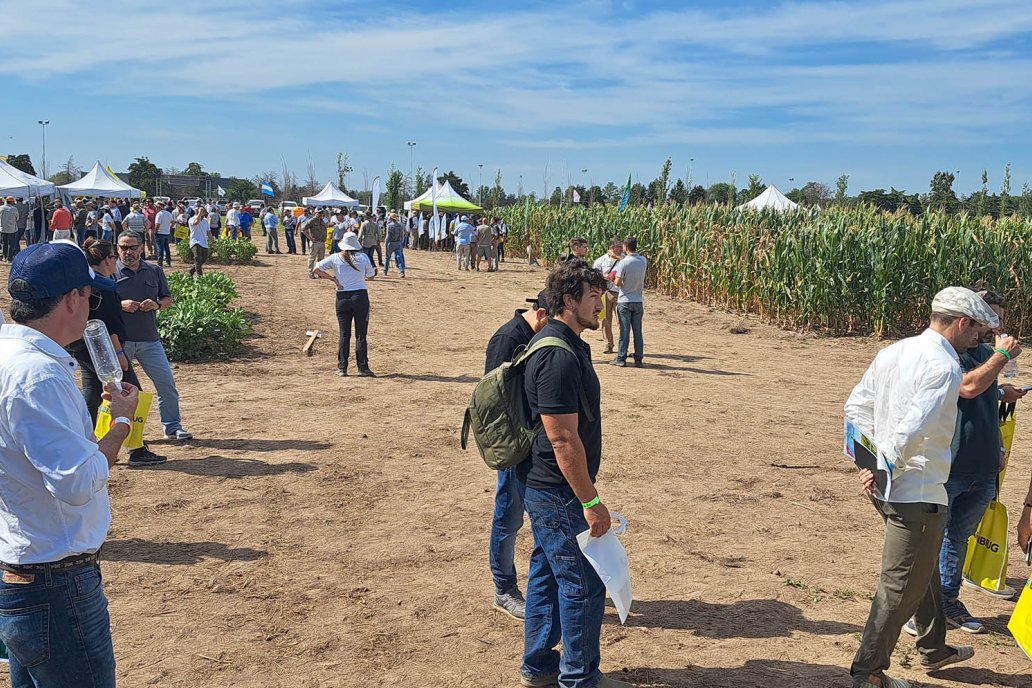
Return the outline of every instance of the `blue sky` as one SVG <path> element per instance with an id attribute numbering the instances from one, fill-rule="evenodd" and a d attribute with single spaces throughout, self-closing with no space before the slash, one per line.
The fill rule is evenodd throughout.
<path id="1" fill-rule="evenodd" d="M 925 192 L 936 169 L 961 170 L 955 187 L 964 194 L 979 188 L 982 167 L 989 170 L 990 186 L 998 189 L 1006 163 L 1011 163 L 1014 193 L 1032 174 L 1032 3 L 1020 1 L 714 2 L 349 2 L 197 0 L 86 3 L 49 0 L 3 0 L 4 39 L 0 44 L 0 76 L 3 80 L 0 153 L 25 152 L 40 158 L 40 118 L 48 119 L 47 154 L 51 173 L 71 155 L 85 168 L 98 159 L 120 171 L 141 154 L 160 166 L 183 167 L 192 160 L 220 173 L 247 177 L 286 165 L 303 180 L 310 160 L 321 182 L 334 177 L 337 151 L 351 154 L 353 188 L 394 166 L 409 173 L 409 141 L 415 141 L 414 166 L 455 171 L 475 187 L 481 163 L 486 185 L 501 168 L 505 188 L 539 192 L 556 184 L 655 179 L 666 156 L 673 158 L 674 174 L 704 184 L 735 178 L 741 187 L 751 172 L 786 189 L 812 179 L 833 186 L 838 174 L 850 174 L 850 193 L 883 186 Z"/>

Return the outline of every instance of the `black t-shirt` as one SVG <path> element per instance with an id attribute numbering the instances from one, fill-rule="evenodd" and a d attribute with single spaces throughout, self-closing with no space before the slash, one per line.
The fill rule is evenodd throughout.
<path id="1" fill-rule="evenodd" d="M 534 354 L 526 365 L 524 386 L 532 423 L 539 422 L 541 414 L 556 415 L 578 413 L 578 434 L 585 450 L 588 472 L 593 483 L 600 465 L 602 441 L 600 403 L 600 383 L 592 365 L 590 347 L 565 324 L 553 319 L 534 337 L 533 341 L 546 337 L 562 337 L 577 354 L 573 355 L 557 347 L 548 347 Z M 553 448 L 543 429 L 535 439 L 530 457 L 517 466 L 517 478 L 531 487 L 546 488 L 568 485 L 558 466 Z M 582 406 L 580 391 L 583 387 L 594 421 L 589 421 Z"/>
<path id="2" fill-rule="evenodd" d="M 999 472 L 1001 438 L 999 430 L 999 393 L 995 380 L 986 391 L 972 399 L 960 398 L 958 402 L 959 419 L 957 436 L 955 440 L 955 451 L 949 478 L 980 479 L 994 478 Z M 993 346 L 986 344 L 980 344 L 959 355 L 960 365 L 965 373 L 979 367 L 994 354 Z"/>
<path id="3" fill-rule="evenodd" d="M 513 318 L 498 329 L 491 339 L 488 344 L 485 367 L 485 375 L 502 364 L 511 360 L 517 348 L 528 344 L 534 336 L 533 330 L 528 324 L 523 316 L 524 310 L 517 310 Z"/>

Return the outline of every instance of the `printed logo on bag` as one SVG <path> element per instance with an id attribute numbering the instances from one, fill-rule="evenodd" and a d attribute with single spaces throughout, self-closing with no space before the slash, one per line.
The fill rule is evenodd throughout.
<path id="1" fill-rule="evenodd" d="M 992 541 L 985 537 L 981 535 L 977 535 L 977 544 L 988 549 L 992 552 L 995 553 L 999 552 L 999 544 Z"/>

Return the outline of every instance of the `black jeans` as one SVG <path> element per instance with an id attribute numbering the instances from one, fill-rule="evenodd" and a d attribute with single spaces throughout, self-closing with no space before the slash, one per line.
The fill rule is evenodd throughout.
<path id="1" fill-rule="evenodd" d="M 96 425 L 98 409 L 102 402 L 101 395 L 103 391 L 103 385 L 97 376 L 87 348 L 84 342 L 81 340 L 69 346 L 68 350 L 80 365 L 82 384 L 82 391 L 93 425 Z M 140 388 L 140 382 L 130 361 L 128 369 L 123 372 L 123 381 Z"/>
<path id="2" fill-rule="evenodd" d="M 11 261 L 18 252 L 18 236 L 16 231 L 12 233 L 0 233 L 0 248 L 2 252 L 4 260 Z"/>
<path id="3" fill-rule="evenodd" d="M 368 368 L 368 355 L 367 336 L 370 307 L 367 289 L 348 291 L 336 291 L 336 312 L 339 328 L 338 353 L 338 370 L 347 370 L 349 357 L 352 326 L 354 320 L 356 351 L 356 357 L 359 370 Z"/>
<path id="4" fill-rule="evenodd" d="M 191 249 L 194 260 L 194 262 L 188 272 L 191 276 L 195 275 L 199 277 L 203 275 L 203 264 L 207 261 L 209 253 L 209 249 L 198 244 L 195 244 Z"/>

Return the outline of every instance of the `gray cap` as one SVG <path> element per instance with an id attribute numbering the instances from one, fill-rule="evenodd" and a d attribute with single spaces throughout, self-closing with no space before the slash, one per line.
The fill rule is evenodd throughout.
<path id="1" fill-rule="evenodd" d="M 947 287 L 936 294 L 932 302 L 932 312 L 953 316 L 970 318 L 988 327 L 996 328 L 1000 325 L 998 317 L 978 294 L 964 287 Z"/>

